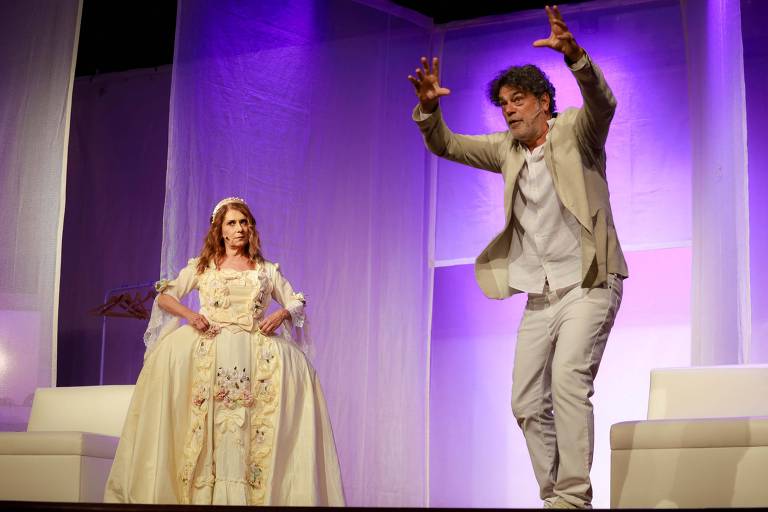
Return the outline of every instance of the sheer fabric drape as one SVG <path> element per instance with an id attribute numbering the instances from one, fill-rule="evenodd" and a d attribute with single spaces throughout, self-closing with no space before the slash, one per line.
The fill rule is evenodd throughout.
<path id="1" fill-rule="evenodd" d="M 749 362 L 751 323 L 749 261 L 749 216 L 748 212 L 746 106 L 740 8 L 740 0 L 718 0 L 696 1 L 682 0 L 681 4 L 687 45 L 688 81 L 688 99 L 691 112 L 693 225 L 692 314 L 692 365 L 736 364 Z"/>
<path id="2" fill-rule="evenodd" d="M 63 202 L 72 85 L 80 17 L 81 2 L 77 0 L 32 0 L 21 2 L 5 1 L 0 7 L 0 203 L 0 371 L 0 423 L 3 429 L 25 429 L 32 394 L 37 386 L 49 386 L 55 383 L 56 328 Z"/>
<path id="3" fill-rule="evenodd" d="M 338 449 L 347 500 L 350 505 L 425 505 L 425 421 L 427 359 L 427 186 L 423 147 L 408 118 L 414 94 L 403 73 L 428 46 L 429 30 L 417 23 L 359 3 L 344 1 L 237 2 L 239 1 L 180 1 L 171 100 L 169 153 L 162 258 L 163 270 L 170 276 L 199 251 L 212 207 L 224 196 L 245 197 L 254 212 L 267 259 L 280 263 L 287 278 L 305 294 L 316 354 L 314 362 L 327 397 Z"/>

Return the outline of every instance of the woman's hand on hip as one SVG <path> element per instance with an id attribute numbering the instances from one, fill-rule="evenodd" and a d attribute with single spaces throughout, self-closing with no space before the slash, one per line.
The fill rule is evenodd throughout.
<path id="1" fill-rule="evenodd" d="M 189 324 L 198 331 L 203 332 L 207 331 L 210 327 L 210 324 L 206 318 L 202 315 L 198 313 L 192 313 L 187 319 Z"/>
<path id="2" fill-rule="evenodd" d="M 284 321 L 290 318 L 290 313 L 285 309 L 281 309 L 264 318 L 258 325 L 260 331 L 265 335 L 271 335 L 282 323 Z"/>

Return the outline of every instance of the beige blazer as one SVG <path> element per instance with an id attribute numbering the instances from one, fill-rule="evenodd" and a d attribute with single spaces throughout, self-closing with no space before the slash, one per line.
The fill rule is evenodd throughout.
<path id="1" fill-rule="evenodd" d="M 610 272 L 627 278 L 628 270 L 615 229 L 611 210 L 606 173 L 605 143 L 616 106 L 616 101 L 599 68 L 587 56 L 585 66 L 573 71 L 583 97 L 583 108 L 568 108 L 556 117 L 545 145 L 544 156 L 548 168 L 551 172 L 555 189 L 561 202 L 576 218 L 581 226 L 582 288 L 603 287 Z M 514 191 L 519 173 L 525 163 L 523 148 L 508 131 L 482 135 L 455 135 L 444 122 L 439 108 L 430 116 L 422 120 L 418 106 L 412 114 L 421 131 L 428 149 L 438 156 L 478 168 L 499 173 L 504 177 L 505 227 L 476 258 L 475 271 L 477 283 L 488 298 L 503 299 L 520 292 L 508 286 L 508 263 L 514 223 L 513 203 Z"/>

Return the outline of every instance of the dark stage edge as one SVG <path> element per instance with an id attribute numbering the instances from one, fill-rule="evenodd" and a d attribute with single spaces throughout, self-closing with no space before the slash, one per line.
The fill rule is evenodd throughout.
<path id="1" fill-rule="evenodd" d="M 448 510 L 452 511 L 469 510 L 542 510 L 540 509 L 501 509 L 487 508 L 481 509 L 459 508 L 422 508 L 404 507 L 400 508 L 388 507 L 271 507 L 241 506 L 203 505 L 156 505 L 85 503 L 57 502 L 4 501 L 0 501 L 0 510 L 7 511 L 18 510 L 28 512 L 73 512 L 77 511 L 94 512 L 144 512 L 157 511 L 190 512 L 210 511 L 217 512 L 229 512 L 241 510 L 287 510 L 299 512 L 309 512 L 321 510 L 378 510 L 406 511 L 411 510 Z"/>
<path id="2" fill-rule="evenodd" d="M 5 501 L 0 501 L 0 510 L 6 511 L 45 512 L 73 512 L 77 511 L 92 512 L 144 512 L 157 511 L 190 512 L 210 511 L 217 512 L 229 512 L 243 510 L 286 510 L 300 512 L 309 512 L 321 510 L 348 510 L 352 511 L 359 510 L 383 510 L 401 511 L 416 510 L 448 510 L 452 511 L 469 510 L 503 510 L 490 508 L 480 509 L 458 508 L 432 508 L 428 509 L 408 507 L 397 508 L 386 507 L 278 507 L 236 506 L 208 505 L 158 505 L 124 504 L 87 503 L 55 502 Z M 502 509 L 506 510 L 542 510 L 540 509 Z"/>
<path id="3" fill-rule="evenodd" d="M 17 510 L 31 512 L 72 512 L 76 511 L 95 512 L 147 512 L 151 511 L 198 512 L 202 510 L 220 512 L 243 510 L 287 510 L 299 512 L 306 512 L 335 509 L 342 510 L 390 510 L 395 511 L 418 510 L 427 510 L 423 508 L 404 507 L 400 508 L 388 507 L 269 507 L 243 506 L 199 505 L 151 505 L 57 502 L 4 501 L 0 500 L 0 510 L 7 511 Z M 539 510 L 543 509 L 524 508 L 508 509 L 486 508 L 481 509 L 463 508 L 459 507 L 455 508 L 435 507 L 428 510 L 444 510 L 449 511 L 472 510 Z M 681 508 L 676 510 L 698 510 Z M 635 510 L 654 510 L 652 509 L 631 509 Z"/>
<path id="4" fill-rule="evenodd" d="M 503 510 L 491 508 L 480 509 L 460 508 L 422 508 L 404 507 L 400 508 L 386 507 L 308 507 L 301 506 L 287 507 L 228 506 L 218 505 L 167 505 L 92 503 L 12 501 L 0 501 L 0 510 L 5 511 L 44 512 L 73 512 L 77 511 L 92 512 L 141 512 L 160 511 L 183 512 L 198 512 L 202 511 L 225 512 L 248 510 L 285 510 L 299 512 L 311 512 L 321 510 L 350 510 L 383 511 L 390 510 L 394 511 L 423 510 L 448 510 L 452 511 L 469 510 Z M 540 509 L 502 509 L 506 510 L 542 510 Z"/>

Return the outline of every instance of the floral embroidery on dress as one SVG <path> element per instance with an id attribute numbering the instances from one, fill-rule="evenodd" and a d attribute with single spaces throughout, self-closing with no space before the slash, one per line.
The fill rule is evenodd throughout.
<path id="1" fill-rule="evenodd" d="M 157 281 L 156 281 L 154 285 L 154 288 L 157 293 L 161 293 L 165 291 L 169 286 L 170 280 L 168 279 L 161 279 Z"/>
<path id="2" fill-rule="evenodd" d="M 256 398 L 260 400 L 265 402 L 269 402 L 273 400 L 276 395 L 276 391 L 272 379 L 266 379 L 257 381 L 255 391 Z"/>
<path id="3" fill-rule="evenodd" d="M 263 297 L 264 293 L 261 290 L 258 295 L 252 300 L 250 309 L 253 315 L 256 319 L 261 317 L 265 308 Z"/>
<path id="4" fill-rule="evenodd" d="M 257 489 L 262 489 L 264 486 L 263 474 L 264 474 L 263 468 L 256 463 L 249 464 L 248 470 L 247 481 L 249 485 Z"/>
<path id="5" fill-rule="evenodd" d="M 262 346 L 260 349 L 259 359 L 260 365 L 264 370 L 268 370 L 276 356 L 273 352 L 272 347 L 266 346 Z"/>
<path id="6" fill-rule="evenodd" d="M 259 444 L 263 444 L 267 439 L 270 430 L 266 424 L 262 424 L 258 425 L 254 425 L 253 431 L 254 433 L 254 441 Z"/>
<path id="7" fill-rule="evenodd" d="M 196 407 L 200 407 L 204 405 L 207 400 L 209 395 L 208 390 L 206 386 L 199 386 L 195 391 L 192 402 Z"/>
<path id="8" fill-rule="evenodd" d="M 191 502 L 191 487 L 198 457 L 204 441 L 204 424 L 207 416 L 210 391 L 209 386 L 212 380 L 212 369 L 215 351 L 213 349 L 215 339 L 199 337 L 197 346 L 194 351 L 195 356 L 194 361 L 195 370 L 192 384 L 193 394 L 191 411 L 192 415 L 190 428 L 187 433 L 184 451 L 182 469 L 179 475 L 182 485 L 181 499 L 182 503 L 187 504 Z"/>
<path id="9" fill-rule="evenodd" d="M 180 473 L 180 478 L 183 484 L 187 486 L 191 480 L 195 465 L 191 462 L 187 462 Z"/>
<path id="10" fill-rule="evenodd" d="M 258 289 L 251 301 L 250 307 L 254 320 L 259 319 L 263 316 L 269 301 L 269 284 L 267 276 L 262 265 L 260 267 L 257 276 L 258 285 L 257 288 Z"/>
<path id="11" fill-rule="evenodd" d="M 255 339 L 256 343 L 254 355 L 256 360 L 256 370 L 253 382 L 254 407 L 250 409 L 250 439 L 248 472 L 246 479 L 250 486 L 250 504 L 261 504 L 265 503 L 267 482 L 270 476 L 269 462 L 274 443 L 274 419 L 279 403 L 279 388 L 281 369 L 280 360 L 276 355 L 277 348 L 275 340 L 257 332 Z"/>
<path id="12" fill-rule="evenodd" d="M 254 398 L 250 388 L 250 377 L 245 367 L 239 372 L 236 365 L 233 370 L 226 370 L 220 367 L 217 369 L 215 400 L 221 402 L 226 407 L 230 409 L 237 407 L 251 407 Z"/>
<path id="13" fill-rule="evenodd" d="M 231 305 L 230 296 L 230 291 L 224 282 L 217 280 L 213 280 L 210 282 L 211 288 L 210 298 L 208 304 L 214 308 L 227 308 Z"/>

